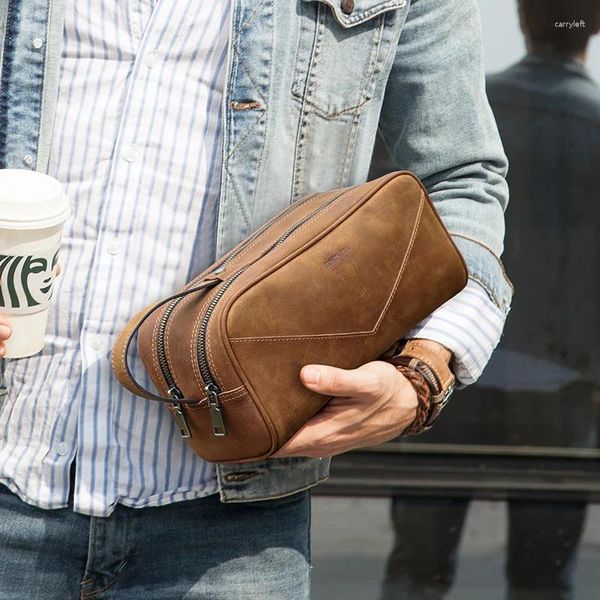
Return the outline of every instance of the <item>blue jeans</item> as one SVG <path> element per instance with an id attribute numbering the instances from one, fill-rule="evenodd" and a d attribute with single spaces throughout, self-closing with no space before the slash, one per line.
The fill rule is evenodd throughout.
<path id="1" fill-rule="evenodd" d="M 110 517 L 92 517 L 73 512 L 72 508 L 45 510 L 28 504 L 0 484 L 0 600 L 180 600 L 303 600 L 309 598 L 309 561 L 310 493 L 306 491 L 281 499 L 242 504 L 221 504 L 216 495 L 159 507 L 135 509 L 118 504 Z"/>

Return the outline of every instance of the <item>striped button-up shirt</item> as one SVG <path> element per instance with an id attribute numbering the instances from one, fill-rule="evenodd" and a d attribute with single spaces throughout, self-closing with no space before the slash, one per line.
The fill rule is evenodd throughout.
<path id="1" fill-rule="evenodd" d="M 214 260 L 214 233 L 221 164 L 221 101 L 225 79 L 230 1 L 198 2 L 191 0 L 132 0 L 121 3 L 104 0 L 67 0 L 56 120 L 48 172 L 64 184 L 74 212 L 65 226 L 60 259 L 64 273 L 57 280 L 44 351 L 30 358 L 8 360 L 4 374 L 8 393 L 0 402 L 0 480 L 27 502 L 43 508 L 65 507 L 69 498 L 69 468 L 76 456 L 75 511 L 96 516 L 109 516 L 117 502 L 134 507 L 155 506 L 214 493 L 217 488 L 214 467 L 193 453 L 182 438 L 165 406 L 136 397 L 120 387 L 111 372 L 110 351 L 116 335 L 137 310 L 173 292 Z M 410 333 L 442 342 L 455 353 L 455 369 L 461 383 L 470 383 L 479 375 L 499 337 L 504 318 L 477 283 L 471 282 L 466 289 Z M 136 356 L 133 373 L 147 386 L 151 385 Z"/>
<path id="2" fill-rule="evenodd" d="M 134 312 L 183 285 L 195 273 L 213 261 L 215 203 L 218 197 L 221 150 L 221 104 L 227 54 L 229 1 L 201 2 L 190 0 L 111 2 L 106 0 L 69 0 L 66 9 L 57 112 L 48 173 L 65 184 L 73 212 L 64 229 L 60 260 L 64 272 L 58 279 L 43 352 L 27 359 L 8 360 L 5 376 L 8 391 L 0 413 L 0 479 L 25 500 L 45 508 L 65 507 L 69 491 L 69 465 L 77 455 L 77 471 L 73 510 L 102 517 L 111 513 L 117 501 L 133 507 L 152 506 L 202 496 L 216 491 L 214 467 L 194 454 L 180 435 L 165 405 L 138 398 L 121 388 L 111 373 L 110 352 L 115 336 Z M 137 360 L 136 374 L 148 385 Z"/>

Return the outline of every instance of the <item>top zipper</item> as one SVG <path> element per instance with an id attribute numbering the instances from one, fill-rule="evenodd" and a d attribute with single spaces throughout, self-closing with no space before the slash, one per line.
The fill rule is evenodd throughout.
<path id="1" fill-rule="evenodd" d="M 297 230 L 344 195 L 346 191 L 338 194 L 322 205 L 316 208 L 285 231 L 267 250 L 226 279 L 210 303 L 202 320 L 198 331 L 197 350 L 198 365 L 203 382 L 209 410 L 213 435 L 217 437 L 223 437 L 227 435 L 227 431 L 220 405 L 219 398 L 221 391 L 211 371 L 208 363 L 206 343 L 206 336 L 210 318 L 218 304 L 231 284 L 257 261 L 278 248 Z M 177 298 L 168 305 L 164 312 L 158 327 L 158 338 L 157 349 L 160 367 L 166 382 L 169 387 L 169 394 L 175 401 L 184 397 L 177 386 L 168 364 L 165 348 L 165 334 L 167 322 L 175 307 L 182 298 Z M 251 242 L 279 219 L 285 216 L 287 210 L 261 228 L 223 262 L 220 266 L 209 274 L 214 275 L 221 273 L 247 246 Z M 175 403 L 175 416 L 183 437 L 190 437 L 184 433 L 189 432 L 180 404 Z M 314 194 L 307 197 L 303 202 L 314 198 Z M 290 209 L 295 208 L 299 203 L 290 204 Z"/>
<path id="2" fill-rule="evenodd" d="M 303 204 L 321 194 L 318 193 L 314 193 L 292 204 L 284 211 L 277 215 L 260 228 L 246 240 L 246 242 L 228 256 L 221 265 L 211 272 L 211 274 L 219 274 L 236 258 L 246 249 L 250 242 L 254 241 L 259 236 L 276 222 L 283 218 L 292 210 L 294 210 Z"/>

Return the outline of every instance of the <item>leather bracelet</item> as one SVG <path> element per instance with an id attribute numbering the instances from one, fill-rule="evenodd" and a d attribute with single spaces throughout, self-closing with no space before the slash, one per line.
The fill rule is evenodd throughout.
<path id="1" fill-rule="evenodd" d="M 403 365 L 395 365 L 396 369 L 407 378 L 417 393 L 417 399 L 418 403 L 415 418 L 411 424 L 403 431 L 401 435 L 413 435 L 421 433 L 430 428 L 426 424 L 429 419 L 431 407 L 431 392 L 430 387 L 423 375 L 414 369 Z M 389 361 L 393 364 L 392 360 Z"/>

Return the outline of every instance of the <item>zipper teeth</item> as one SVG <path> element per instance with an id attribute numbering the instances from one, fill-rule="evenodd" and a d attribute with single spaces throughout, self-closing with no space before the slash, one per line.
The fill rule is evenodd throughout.
<path id="1" fill-rule="evenodd" d="M 222 270 L 226 266 L 240 254 L 247 246 L 251 242 L 279 220 L 284 218 L 288 213 L 310 200 L 322 194 L 315 193 L 309 195 L 303 199 L 290 205 L 283 213 L 278 215 L 273 219 L 268 222 L 253 235 L 252 235 L 250 239 L 234 253 L 227 258 L 219 268 L 218 271 Z"/>
<path id="2" fill-rule="evenodd" d="M 211 384 L 218 388 L 210 371 L 206 355 L 206 349 L 205 345 L 206 333 L 209 319 L 216 306 L 228 288 L 244 271 L 246 266 L 225 281 L 209 305 L 199 328 L 198 335 L 197 353 L 199 361 L 199 366 L 203 381 L 206 387 Z"/>
<path id="3" fill-rule="evenodd" d="M 158 343 L 157 347 L 159 364 L 165 379 L 169 387 L 169 388 L 176 387 L 176 384 L 169 367 L 166 355 L 165 346 L 165 332 L 168 319 L 175 307 L 182 298 L 172 300 L 165 310 L 161 319 L 158 330 Z"/>
<path id="4" fill-rule="evenodd" d="M 247 239 L 245 243 L 234 252 L 216 269 L 212 273 L 217 274 L 221 272 L 247 248 L 249 244 L 265 232 L 269 228 L 274 225 L 288 214 L 306 202 L 318 196 L 323 195 L 323 193 L 315 193 L 307 196 L 290 205 L 287 209 L 270 220 Z M 188 283 L 186 287 L 193 285 L 198 278 L 199 279 L 202 275 Z"/>
<path id="5" fill-rule="evenodd" d="M 206 355 L 206 333 L 210 317 L 216 306 L 230 285 L 249 267 L 257 261 L 265 256 L 279 247 L 298 229 L 304 224 L 319 213 L 324 210 L 347 192 L 342 192 L 314 210 L 296 223 L 280 236 L 276 242 L 250 264 L 246 265 L 226 280 L 211 302 L 204 316 L 198 332 L 198 336 L 197 351 L 200 370 L 205 386 L 212 385 L 220 392 L 219 388 L 215 382 L 209 367 Z"/>
<path id="6" fill-rule="evenodd" d="M 241 246 L 224 261 L 213 273 L 218 273 L 222 271 L 246 249 L 250 242 L 251 242 L 257 237 L 262 234 L 266 227 L 259 231 L 254 235 L 249 238 L 246 243 Z"/>
<path id="7" fill-rule="evenodd" d="M 307 215 L 297 222 L 282 234 L 271 247 L 264 252 L 259 258 L 261 258 L 279 247 L 297 230 L 307 222 L 318 214 L 326 209 L 338 199 L 345 194 L 345 191 L 332 198 L 324 204 L 316 208 Z"/>

